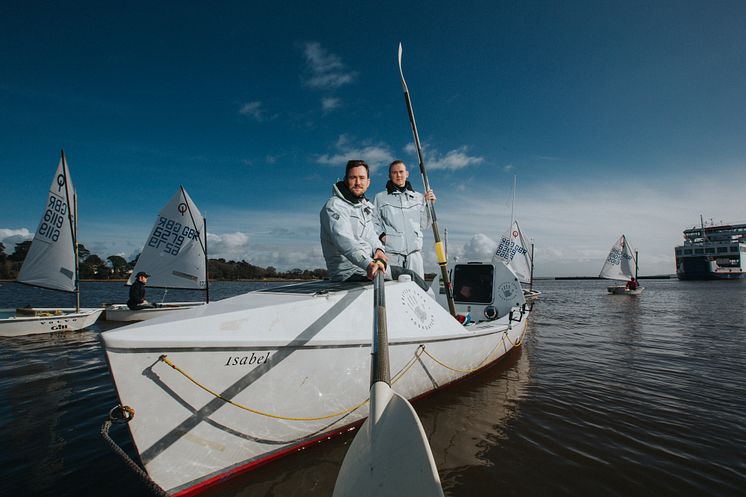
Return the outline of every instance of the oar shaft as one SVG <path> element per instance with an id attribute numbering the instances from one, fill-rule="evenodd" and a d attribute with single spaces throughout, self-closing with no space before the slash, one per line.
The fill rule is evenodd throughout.
<path id="1" fill-rule="evenodd" d="M 455 305 L 451 289 L 450 280 L 447 265 L 446 252 L 440 237 L 439 229 L 436 215 L 433 203 L 429 200 L 426 200 L 426 206 L 429 212 L 432 223 L 432 227 L 435 245 L 436 257 L 441 270 L 441 279 L 444 285 L 446 298 L 451 315 L 456 316 Z M 400 43 L 398 56 L 400 75 L 409 118 L 419 162 L 419 166 L 423 181 L 423 185 L 426 193 L 430 188 L 429 180 L 423 157 L 422 150 L 412 104 L 407 85 L 403 75 L 403 71 L 401 62 L 402 54 L 402 48 Z"/>
<path id="2" fill-rule="evenodd" d="M 374 325 L 372 347 L 371 370 L 371 386 L 375 383 L 381 381 L 390 385 L 390 372 L 388 348 L 387 325 L 386 312 L 384 275 L 383 271 L 377 271 L 374 281 Z"/>

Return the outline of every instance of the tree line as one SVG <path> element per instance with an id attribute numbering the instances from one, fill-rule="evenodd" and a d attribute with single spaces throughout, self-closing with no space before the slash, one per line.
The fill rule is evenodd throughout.
<path id="1" fill-rule="evenodd" d="M 237 261 L 221 259 L 208 259 L 208 279 L 213 280 L 270 279 L 324 279 L 327 275 L 327 270 L 322 268 L 312 270 L 295 268 L 282 272 L 271 266 L 263 267 L 250 264 L 244 260 Z M 132 272 L 137 261 L 137 257 L 130 262 L 118 255 L 108 256 L 105 260 L 86 249 L 83 244 L 78 244 L 79 266 L 80 279 L 110 280 L 127 279 Z M 31 245 L 31 241 L 24 241 L 16 245 L 13 254 L 5 254 L 5 245 L 0 242 L 0 279 L 12 279 L 16 278 Z"/>

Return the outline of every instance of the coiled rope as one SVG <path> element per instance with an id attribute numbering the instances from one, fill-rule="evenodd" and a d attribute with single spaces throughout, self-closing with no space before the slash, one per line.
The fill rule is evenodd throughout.
<path id="1" fill-rule="evenodd" d="M 161 487 L 151 479 L 147 473 L 127 455 L 125 451 L 110 437 L 109 431 L 112 424 L 126 424 L 133 418 L 135 413 L 134 409 L 128 406 L 118 405 L 110 410 L 108 417 L 104 422 L 100 431 L 101 435 L 109 446 L 138 477 L 153 494 L 159 497 L 168 497 L 169 494 Z"/>

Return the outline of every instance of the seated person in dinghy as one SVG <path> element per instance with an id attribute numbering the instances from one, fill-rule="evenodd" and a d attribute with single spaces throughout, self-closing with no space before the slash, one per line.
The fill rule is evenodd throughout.
<path id="1" fill-rule="evenodd" d="M 370 185 L 369 166 L 363 160 L 349 160 L 346 166 L 345 178 L 333 186 L 332 195 L 320 212 L 321 233 L 320 234 L 322 249 L 330 279 L 334 281 L 365 281 L 372 280 L 378 271 L 383 270 L 394 279 L 403 274 L 409 274 L 418 285 L 425 290 L 428 288 L 424 280 L 412 271 L 396 266 L 388 268 L 384 247 L 377 235 L 377 222 L 375 208 L 365 197 L 365 193 Z"/>
<path id="2" fill-rule="evenodd" d="M 127 302 L 127 306 L 132 310 L 137 310 L 157 307 L 156 305 L 148 302 L 145 298 L 145 286 L 150 275 L 142 271 L 137 273 L 135 280 L 130 288 L 129 295 L 129 299 Z"/>
<path id="3" fill-rule="evenodd" d="M 636 290 L 638 287 L 639 286 L 637 281 L 633 276 L 630 281 L 627 282 L 626 287 L 627 290 Z"/>

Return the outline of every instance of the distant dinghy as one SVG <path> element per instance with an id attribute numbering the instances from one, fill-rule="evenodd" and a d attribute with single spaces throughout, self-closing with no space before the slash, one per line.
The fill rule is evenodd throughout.
<path id="1" fill-rule="evenodd" d="M 184 188 L 180 186 L 177 192 L 159 213 L 127 284 L 132 285 L 138 272 L 145 272 L 150 275 L 148 288 L 182 289 L 201 290 L 206 292 L 206 300 L 209 300 L 207 270 L 207 254 L 206 221 Z M 106 307 L 105 319 L 113 321 L 140 321 L 170 314 L 189 308 L 205 304 L 205 302 L 175 302 L 159 304 L 158 307 L 132 310 L 125 304 L 113 304 Z"/>
<path id="2" fill-rule="evenodd" d="M 533 271 L 534 267 L 533 256 L 533 244 L 528 244 L 519 226 L 517 221 L 513 221 L 511 229 L 501 237 L 498 247 L 493 257 L 493 262 L 501 261 L 512 269 L 520 282 L 529 286 L 523 289 L 524 295 L 527 300 L 536 300 L 541 294 L 541 292 L 533 289 Z"/>
<path id="3" fill-rule="evenodd" d="M 97 320 L 103 309 L 81 309 L 79 303 L 79 276 L 78 271 L 76 194 L 63 151 L 48 193 L 44 211 L 30 248 L 17 278 L 16 282 L 43 288 L 76 294 L 76 308 L 17 308 L 13 316 L 0 320 L 0 336 L 7 337 L 55 332 L 80 330 L 91 325 Z"/>
<path id="4" fill-rule="evenodd" d="M 607 279 L 630 282 L 633 278 L 637 281 L 637 272 L 638 268 L 637 253 L 631 246 L 624 235 L 621 236 L 612 247 L 601 271 L 599 277 Z M 638 295 L 643 292 L 644 287 L 629 288 L 629 286 L 621 285 L 607 286 L 607 290 L 610 294 L 619 295 Z"/>

